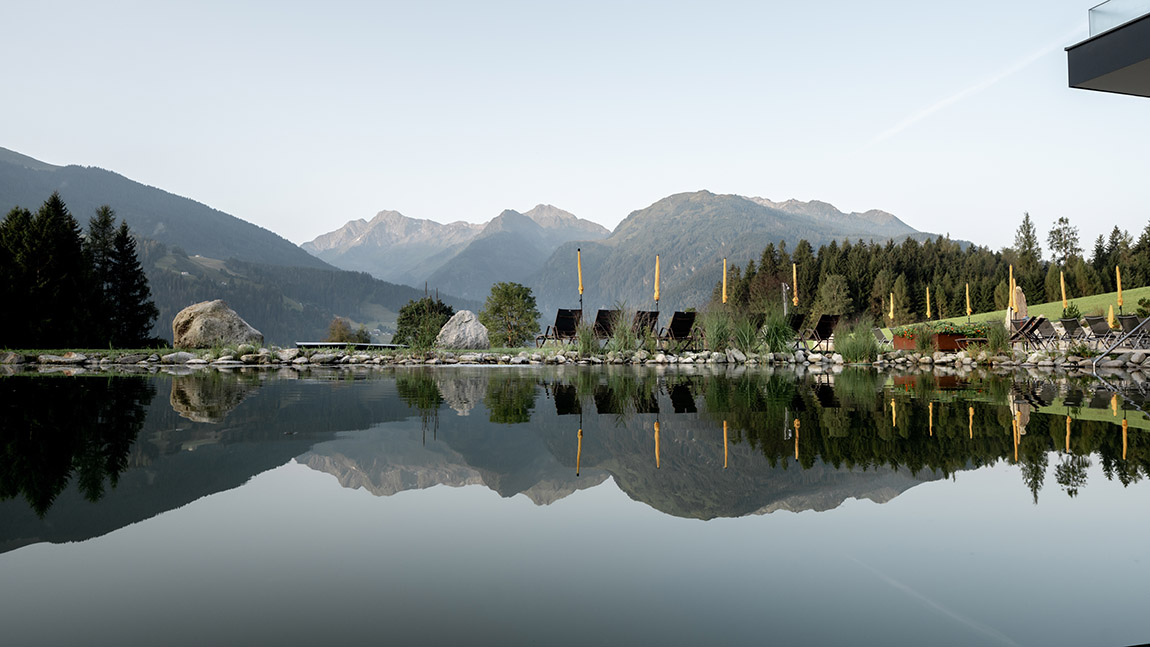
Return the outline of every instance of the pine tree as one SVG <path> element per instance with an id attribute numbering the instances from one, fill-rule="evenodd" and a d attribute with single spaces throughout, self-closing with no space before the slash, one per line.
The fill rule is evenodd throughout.
<path id="1" fill-rule="evenodd" d="M 896 278 L 892 286 L 892 290 L 894 298 L 894 325 L 902 325 L 911 323 L 917 319 L 911 308 L 910 297 L 906 275 L 900 273 Z M 888 313 L 890 307 L 888 302 Z M 887 320 L 889 325 L 889 317 Z"/>
<path id="2" fill-rule="evenodd" d="M 136 253 L 136 243 L 126 222 L 122 221 L 114 236 L 110 261 L 109 303 L 110 309 L 107 317 L 112 334 L 111 344 L 120 348 L 132 348 L 146 345 L 150 340 L 152 327 L 159 313 L 152 299 L 147 279 Z"/>
<path id="3" fill-rule="evenodd" d="M 797 266 L 798 286 L 792 286 L 797 292 L 799 299 L 798 311 L 809 313 L 815 299 L 818 283 L 818 263 L 813 253 L 811 244 L 803 238 L 796 246 L 792 261 Z M 783 272 L 791 270 L 788 266 Z"/>
<path id="4" fill-rule="evenodd" d="M 11 210 L 0 224 L 0 297 L 3 303 L 31 303 L 29 272 L 30 239 L 32 215 L 28 210 L 17 207 Z M 28 316 L 0 316 L 0 345 L 8 348 L 27 346 L 32 318 Z"/>
<path id="5" fill-rule="evenodd" d="M 1044 282 L 1045 272 L 1042 266 L 1042 254 L 1035 227 L 1028 213 L 1024 213 L 1024 218 L 1016 233 L 1014 249 L 1017 259 L 1015 270 L 1016 283 L 1021 287 L 1029 300 L 1034 300 L 1044 293 Z"/>
<path id="6" fill-rule="evenodd" d="M 29 317 L 31 328 L 25 347 L 44 348 L 82 346 L 91 338 L 87 331 L 89 305 L 88 300 L 92 292 L 90 273 L 83 251 L 83 241 L 79 224 L 70 213 L 58 193 L 53 193 L 37 212 L 31 223 L 27 267 L 30 292 Z"/>
<path id="7" fill-rule="evenodd" d="M 1041 259 L 1041 249 L 1037 235 L 1036 230 L 1028 212 L 1024 212 L 1024 217 L 1022 222 L 1016 232 L 1015 242 L 1014 247 L 1020 258 L 1020 262 L 1037 264 Z"/>
<path id="8" fill-rule="evenodd" d="M 1106 275 L 1105 269 L 1109 261 L 1107 252 L 1105 238 L 1100 233 L 1095 242 L 1090 263 L 1095 272 L 1101 277 Z M 1110 289 L 1104 278 L 1102 280 L 1102 289 Z"/>
<path id="9" fill-rule="evenodd" d="M 111 320 L 114 311 L 112 301 L 113 264 L 114 240 L 116 233 L 114 212 L 109 206 L 105 205 L 99 208 L 94 216 L 89 220 L 87 236 L 84 241 L 85 256 L 91 268 L 93 284 L 93 291 L 89 299 L 89 306 L 93 316 L 90 321 L 93 343 L 102 346 L 109 344 L 114 336 L 114 325 Z"/>
<path id="10" fill-rule="evenodd" d="M 817 298 L 811 309 L 812 319 L 824 314 L 847 315 L 853 313 L 853 304 L 848 289 L 846 279 L 840 274 L 828 274 L 823 279 L 819 286 Z"/>
<path id="11" fill-rule="evenodd" d="M 1148 223 L 1139 237 L 1137 242 L 1131 250 L 1131 275 L 1132 285 L 1138 285 L 1138 286 L 1150 284 L 1150 223 Z"/>

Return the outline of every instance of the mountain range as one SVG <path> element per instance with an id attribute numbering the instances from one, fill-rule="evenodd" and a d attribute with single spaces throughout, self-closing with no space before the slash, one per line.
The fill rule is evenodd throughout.
<path id="1" fill-rule="evenodd" d="M 265 336 L 265 342 L 286 345 L 298 340 L 323 339 L 333 316 L 341 316 L 370 328 L 393 329 L 398 310 L 410 300 L 423 297 L 423 290 L 375 279 L 365 273 L 340 270 L 270 231 L 200 203 L 98 168 L 52 165 L 0 147 L 0 214 L 18 206 L 34 211 L 54 192 L 58 192 L 82 228 L 100 205 L 111 205 L 119 219 L 126 221 L 139 241 L 138 251 L 160 313 L 152 334 L 171 340 L 171 321 L 179 310 L 197 301 L 223 299 Z M 456 308 L 479 309 L 477 303 L 442 294 L 443 299 Z"/>
<path id="2" fill-rule="evenodd" d="M 549 205 L 541 204 L 525 212 L 506 210 L 486 223 L 473 224 L 460 221 L 444 225 L 428 220 L 408 218 L 395 211 L 381 211 L 370 221 L 352 220 L 339 229 L 302 245 L 305 250 L 338 267 L 367 272 L 383 280 L 418 286 L 427 283 L 444 293 L 472 300 L 485 300 L 493 283 L 504 281 L 527 283 L 558 247 L 570 241 L 604 239 L 611 233 L 606 228 Z"/>
<path id="3" fill-rule="evenodd" d="M 613 231 L 546 203 L 523 212 L 507 209 L 486 223 L 440 223 L 408 217 L 394 211 L 382 211 L 369 221 L 357 219 L 300 247 L 267 230 L 197 202 L 98 168 L 49 164 L 0 147 L 0 208 L 35 208 L 56 190 L 82 225 L 103 203 L 111 206 L 140 239 L 141 257 L 161 313 L 153 333 L 167 337 L 174 313 L 195 301 L 222 298 L 264 334 L 270 344 L 322 338 L 333 316 L 342 316 L 385 333 L 393 327 L 400 307 L 431 288 L 456 309 L 480 310 L 493 282 L 512 281 L 531 286 L 545 324 L 557 307 L 575 307 L 579 302 L 576 250 L 582 250 L 585 310 L 625 305 L 638 309 L 653 308 L 653 256 L 660 254 L 662 311 L 704 306 L 721 275 L 723 257 L 738 266 L 758 257 L 767 243 L 784 241 L 791 249 L 802 238 L 814 245 L 845 239 L 883 240 L 925 236 L 891 214 L 878 210 L 844 213 L 826 202 L 783 201 L 699 191 L 668 196 L 628 215 Z"/>
<path id="4" fill-rule="evenodd" d="M 722 259 L 743 266 L 749 260 L 757 260 L 768 243 L 784 241 L 791 250 L 803 238 L 815 246 L 842 239 L 886 240 L 921 234 L 892 215 L 879 211 L 845 214 L 826 203 L 789 201 L 777 204 L 764 199 L 699 191 L 669 196 L 628 215 L 605 240 L 561 245 L 540 269 L 531 285 L 539 299 L 542 312 L 553 312 L 556 307 L 573 307 L 578 303 L 576 249 L 581 248 L 585 309 L 608 308 L 620 303 L 636 309 L 653 309 L 654 255 L 660 254 L 660 308 L 668 311 L 703 306 L 708 302 L 714 286 L 722 279 Z"/>
<path id="5" fill-rule="evenodd" d="M 515 281 L 531 286 L 544 319 L 558 307 L 574 307 L 578 304 L 576 250 L 582 250 L 585 308 L 593 310 L 624 303 L 633 308 L 653 307 L 654 254 L 661 255 L 661 307 L 670 310 L 701 306 L 708 301 L 714 284 L 721 278 L 722 257 L 740 265 L 757 258 L 767 243 L 783 241 L 792 247 L 802 238 L 816 246 L 834 240 L 853 239 L 882 240 L 924 235 L 889 213 L 879 210 L 845 213 L 824 202 L 783 201 L 699 191 L 669 196 L 629 215 L 612 232 L 555 207 L 543 204 L 523 213 L 508 210 L 481 226 L 458 221 L 447 225 L 409 218 L 393 211 L 380 212 L 372 221 L 355 220 L 302 246 L 334 266 L 365 271 L 385 280 L 435 287 L 446 293 L 474 300 L 484 299 L 495 281 Z"/>

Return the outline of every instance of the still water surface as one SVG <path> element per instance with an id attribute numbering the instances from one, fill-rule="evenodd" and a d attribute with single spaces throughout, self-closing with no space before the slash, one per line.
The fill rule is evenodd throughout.
<path id="1" fill-rule="evenodd" d="M 128 377 L 11 376 L 0 378 L 3 462 L 0 481 L 0 630 L 3 644 L 172 645 L 231 644 L 690 644 L 1125 645 L 1150 641 L 1146 602 L 1150 441 L 1138 391 L 1116 396 L 1098 385 L 1014 376 L 895 376 L 851 368 L 837 376 L 761 371 L 683 373 L 630 370 L 436 368 L 298 378 L 294 373 Z"/>

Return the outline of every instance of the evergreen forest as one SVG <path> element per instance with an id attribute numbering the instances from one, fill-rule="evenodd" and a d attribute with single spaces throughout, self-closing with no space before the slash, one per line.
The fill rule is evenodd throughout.
<path id="1" fill-rule="evenodd" d="M 125 221 L 117 225 L 114 211 L 106 205 L 97 209 L 84 233 L 58 193 L 53 193 L 35 213 L 20 207 L 13 208 L 0 223 L 0 299 L 12 306 L 0 321 L 0 346 L 11 348 L 135 348 L 164 343 L 150 336 L 158 311 L 152 299 L 147 277 L 137 256 L 136 241 Z"/>
<path id="2" fill-rule="evenodd" d="M 1025 213 L 1012 246 L 995 253 L 986 247 L 953 241 L 942 236 L 920 242 L 909 237 L 900 243 L 833 241 L 816 249 L 804 239 L 789 251 L 785 242 L 767 244 L 758 259 L 729 267 L 727 282 L 727 306 L 742 312 L 780 310 L 784 282 L 790 291 L 797 275 L 798 311 L 810 314 L 838 314 L 854 317 L 866 316 L 898 326 L 926 319 L 928 287 L 933 319 L 966 315 L 966 285 L 973 314 L 1005 309 L 1009 296 L 1008 286 L 1011 269 L 1031 304 L 1061 299 L 1060 272 L 1064 275 L 1069 299 L 1116 290 L 1115 266 L 1120 266 L 1126 289 L 1150 284 L 1150 223 L 1136 240 L 1115 226 L 1108 237 L 1098 236 L 1088 260 L 1078 242 L 1077 230 L 1064 218 L 1058 220 L 1046 239 L 1052 258 L 1044 260 L 1038 233 L 1029 215 Z M 721 303 L 722 285 L 719 281 L 712 292 L 711 304 Z M 892 293 L 894 298 L 893 321 L 889 318 Z M 795 294 L 787 291 L 788 307 Z"/>

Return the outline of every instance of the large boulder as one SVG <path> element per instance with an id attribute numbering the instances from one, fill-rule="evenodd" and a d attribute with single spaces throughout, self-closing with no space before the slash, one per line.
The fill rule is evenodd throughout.
<path id="1" fill-rule="evenodd" d="M 174 346 L 178 348 L 211 348 L 217 346 L 229 346 L 247 343 L 262 347 L 263 335 L 247 323 L 222 300 L 216 300 L 194 304 L 183 309 L 175 317 L 172 324 Z"/>
<path id="2" fill-rule="evenodd" d="M 461 310 L 454 315 L 441 329 L 436 338 L 435 346 L 440 348 L 457 349 L 488 349 L 490 346 L 487 329 L 479 321 L 475 313 L 468 310 Z"/>

